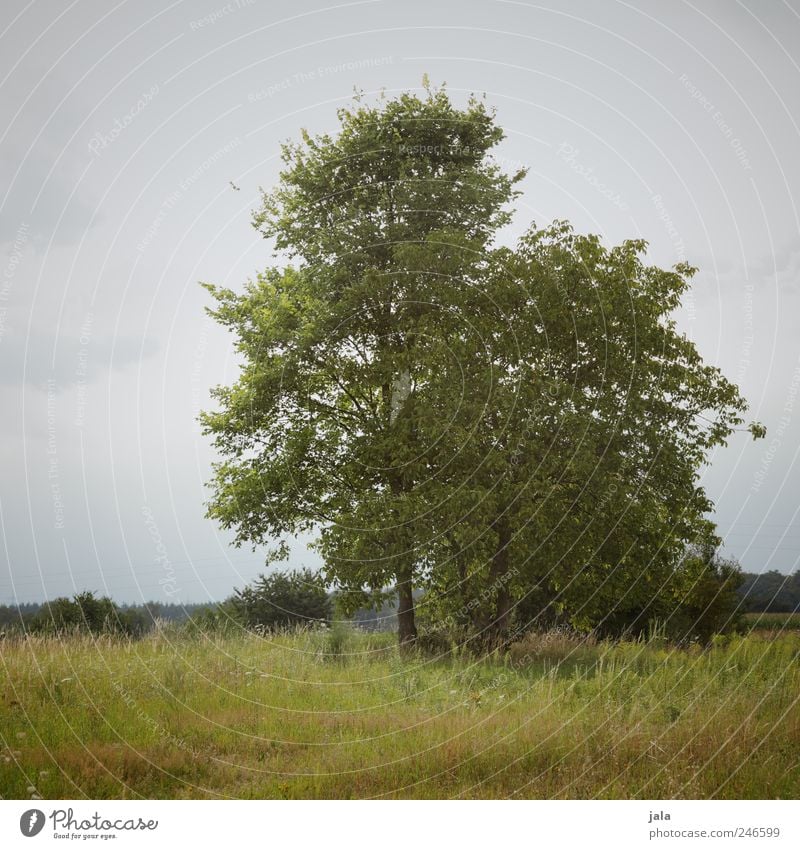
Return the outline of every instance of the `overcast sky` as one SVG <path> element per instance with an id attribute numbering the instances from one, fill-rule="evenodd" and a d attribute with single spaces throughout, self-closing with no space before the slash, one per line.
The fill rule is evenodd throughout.
<path id="1" fill-rule="evenodd" d="M 707 358 L 738 383 L 770 434 L 760 443 L 739 434 L 703 474 L 727 548 L 749 570 L 795 571 L 800 557 L 800 309 L 800 191 L 800 2 L 787 2 L 497 2 L 368 0 L 346 3 L 195 0 L 184 2 L 5 2 L 0 47 L 0 237 L 3 269 L 0 273 L 0 520 L 3 534 L 0 602 L 32 601 L 89 588 L 125 600 L 197 601 L 223 598 L 262 569 L 263 555 L 229 547 L 230 538 L 203 516 L 212 451 L 194 421 L 212 386 L 236 377 L 230 337 L 203 315 L 208 299 L 199 279 L 237 288 L 271 261 L 271 248 L 249 225 L 260 187 L 275 184 L 280 143 L 305 128 L 314 133 L 336 129 L 336 107 L 348 102 L 355 86 L 369 92 L 419 89 L 424 72 L 462 102 L 470 91 L 485 92 L 508 136 L 497 156 L 507 168 L 530 167 L 508 241 L 531 223 L 564 218 L 612 243 L 631 236 L 649 240 L 651 261 L 668 266 L 684 258 L 701 269 L 678 321 Z M 292 563 L 314 565 L 319 561 L 297 543 Z"/>

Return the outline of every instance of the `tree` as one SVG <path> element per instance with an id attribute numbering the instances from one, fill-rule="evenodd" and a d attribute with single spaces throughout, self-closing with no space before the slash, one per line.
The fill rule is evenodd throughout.
<path id="1" fill-rule="evenodd" d="M 453 466 L 451 478 L 441 480 L 440 510 L 433 523 L 449 532 L 440 535 L 427 604 L 439 606 L 439 619 L 455 615 L 490 642 L 504 642 L 517 609 L 530 613 L 529 594 L 580 629 L 654 619 L 678 603 L 675 583 L 686 574 L 688 547 L 719 545 L 708 515 L 713 506 L 699 482 L 699 471 L 713 449 L 742 424 L 746 401 L 717 368 L 704 363 L 694 344 L 678 331 L 672 316 L 695 271 L 685 263 L 667 271 L 643 263 L 646 242 L 632 239 L 609 251 L 596 236 L 579 236 L 564 222 L 541 230 L 532 228 L 514 249 L 495 251 L 490 288 L 495 301 L 504 305 L 508 320 L 481 368 L 499 374 L 490 394 L 472 393 L 487 409 L 470 439 L 454 430 L 466 447 L 465 474 Z M 461 501 L 456 510 L 444 498 L 445 492 L 458 493 Z M 701 593 L 697 580 L 685 592 Z M 755 437 L 763 434 L 758 424 L 750 427 Z"/>
<path id="2" fill-rule="evenodd" d="M 328 577 L 351 610 L 396 591 L 401 645 L 416 639 L 414 589 L 425 589 L 424 603 L 437 621 L 466 624 L 481 641 L 503 643 L 533 595 L 578 628 L 596 627 L 612 617 L 650 619 L 666 604 L 689 545 L 716 545 L 709 500 L 699 483 L 699 468 L 743 421 L 744 399 L 719 370 L 707 364 L 671 318 L 695 271 L 685 263 L 667 271 L 643 263 L 646 242 L 634 239 L 607 250 L 596 236 L 576 236 L 566 222 L 529 230 L 514 248 L 496 247 L 493 235 L 507 222 L 519 175 L 504 175 L 490 157 L 503 134 L 482 102 L 474 98 L 460 111 L 443 91 L 430 91 L 339 111 L 340 133 L 286 145 L 280 184 L 264 197 L 253 224 L 296 264 L 265 271 L 240 294 L 208 285 L 218 304 L 210 314 L 235 333 L 243 365 L 237 384 L 214 390 L 219 409 L 201 418 L 223 459 L 215 468 L 208 514 L 236 532 L 236 543 L 263 544 L 283 534 L 315 529 Z"/>
<path id="3" fill-rule="evenodd" d="M 309 625 L 329 621 L 331 614 L 331 603 L 323 577 L 306 569 L 287 572 L 276 572 L 268 576 L 261 575 L 250 585 L 241 590 L 236 590 L 230 602 L 235 615 L 249 628 L 258 626 L 270 629 Z"/>
<path id="4" fill-rule="evenodd" d="M 72 631 L 87 631 L 94 634 L 107 633 L 118 633 L 126 631 L 121 618 L 121 611 L 109 597 L 97 597 L 92 591 L 85 591 L 75 595 L 72 599 L 61 597 L 45 603 L 29 621 L 25 627 L 32 632 L 60 633 Z"/>
<path id="5" fill-rule="evenodd" d="M 669 633 L 678 640 L 695 639 L 707 644 L 714 635 L 734 630 L 740 622 L 743 611 L 738 590 L 745 578 L 737 561 L 721 557 L 712 545 L 692 547 L 688 550 L 681 569 L 677 571 L 673 591 L 675 595 L 674 604 L 664 620 Z"/>
<path id="6" fill-rule="evenodd" d="M 254 217 L 255 226 L 298 265 L 264 272 L 240 294 L 209 286 L 219 305 L 210 314 L 234 331 L 244 363 L 237 385 L 214 390 L 220 408 L 201 417 L 224 461 L 216 465 L 208 514 L 236 532 L 236 543 L 265 543 L 280 535 L 316 528 L 328 574 L 354 609 L 394 584 L 401 644 L 416 638 L 413 591 L 422 563 L 419 485 L 431 474 L 435 444 L 421 440 L 422 420 L 447 415 L 435 390 L 443 369 L 451 373 L 446 340 L 465 333 L 460 310 L 471 287 L 480 279 L 492 236 L 509 218 L 504 205 L 515 196 L 513 185 L 523 175 L 505 176 L 487 155 L 504 136 L 484 104 L 473 97 L 464 109 L 456 109 L 443 91 L 428 90 L 422 98 L 407 93 L 397 99 L 338 111 L 342 129 L 336 137 L 303 135 L 301 143 L 284 145 L 281 181 Z"/>
<path id="7" fill-rule="evenodd" d="M 800 608 L 800 569 L 790 575 L 781 573 L 775 570 L 771 570 L 760 574 L 745 573 L 739 591 L 745 610 L 755 612 L 798 612 Z"/>

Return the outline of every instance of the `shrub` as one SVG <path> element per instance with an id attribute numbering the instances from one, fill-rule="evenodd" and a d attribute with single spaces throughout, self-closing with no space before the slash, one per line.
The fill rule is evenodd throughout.
<path id="1" fill-rule="evenodd" d="M 39 610 L 26 624 L 27 630 L 32 633 L 50 633 L 61 634 L 69 632 L 110 633 L 132 634 L 137 632 L 139 623 L 118 608 L 109 597 L 96 597 L 92 591 L 85 591 L 75 595 L 72 599 L 61 597 L 46 603 Z"/>
<path id="2" fill-rule="evenodd" d="M 691 551 L 683 563 L 678 577 L 677 604 L 673 614 L 666 622 L 669 637 L 682 641 L 696 640 L 707 645 L 714 635 L 730 633 L 738 628 L 742 614 L 740 598 L 737 591 L 744 578 L 739 565 L 736 561 L 721 558 L 713 549 L 704 548 Z"/>
<path id="3" fill-rule="evenodd" d="M 288 572 L 276 572 L 268 576 L 261 575 L 250 585 L 241 590 L 236 590 L 229 603 L 244 626 L 250 628 L 260 627 L 271 630 L 315 624 L 329 621 L 331 614 L 331 602 L 322 576 L 307 569 Z"/>

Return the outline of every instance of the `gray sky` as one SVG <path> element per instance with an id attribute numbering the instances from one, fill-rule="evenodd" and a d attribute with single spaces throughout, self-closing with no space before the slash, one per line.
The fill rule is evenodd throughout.
<path id="1" fill-rule="evenodd" d="M 259 186 L 275 184 L 279 143 L 307 127 L 312 133 L 336 129 L 335 108 L 349 100 L 355 86 L 371 92 L 419 88 L 424 71 L 461 101 L 469 91 L 486 92 L 508 134 L 498 158 L 510 168 L 530 166 L 509 240 L 530 223 L 562 218 L 611 242 L 638 236 L 650 241 L 650 260 L 668 266 L 684 258 L 702 269 L 678 321 L 705 355 L 739 385 L 770 434 L 756 444 L 743 434 L 716 453 L 704 476 L 729 553 L 750 570 L 795 570 L 800 556 L 800 309 L 800 224 L 796 202 L 800 180 L 800 2 L 786 2 L 464 2 L 268 2 L 264 0 L 162 2 L 5 2 L 0 47 L 0 238 L 3 268 L 0 274 L 0 520 L 2 527 L 0 602 L 37 600 L 89 588 L 126 600 L 195 601 L 222 598 L 261 569 L 261 555 L 230 548 L 228 536 L 203 517 L 211 450 L 194 422 L 213 385 L 236 377 L 229 336 L 203 315 L 208 299 L 198 279 L 236 287 L 270 262 L 271 248 L 249 225 Z M 314 565 L 318 560 L 297 543 L 292 563 Z"/>

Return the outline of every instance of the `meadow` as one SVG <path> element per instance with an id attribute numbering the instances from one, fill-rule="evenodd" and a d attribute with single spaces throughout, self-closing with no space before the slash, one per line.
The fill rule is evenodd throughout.
<path id="1" fill-rule="evenodd" d="M 776 630 L 780 631 L 785 630 L 800 630 L 800 613 L 785 613 L 781 612 L 771 613 L 758 612 L 760 613 L 746 613 L 742 618 L 741 628 L 745 630 L 767 631 Z"/>
<path id="2" fill-rule="evenodd" d="M 0 643 L 0 795 L 4 798 L 580 798 L 799 798 L 800 790 L 800 633 L 779 625 L 717 640 L 710 647 L 675 648 L 658 640 L 606 643 L 559 632 L 530 635 L 505 653 L 479 658 L 454 650 L 445 656 L 399 655 L 393 634 L 331 630 L 264 636 L 247 632 L 206 634 L 169 626 L 136 641 L 113 636 L 9 637 Z"/>

